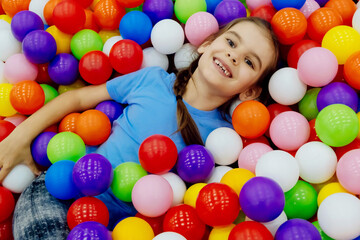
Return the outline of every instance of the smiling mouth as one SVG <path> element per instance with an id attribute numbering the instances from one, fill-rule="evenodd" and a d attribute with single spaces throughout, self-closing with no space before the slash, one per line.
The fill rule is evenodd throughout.
<path id="1" fill-rule="evenodd" d="M 227 67 L 226 65 L 221 62 L 221 61 L 216 58 L 214 58 L 213 61 L 217 67 L 220 73 L 226 77 L 231 78 L 232 76 L 231 72 Z"/>

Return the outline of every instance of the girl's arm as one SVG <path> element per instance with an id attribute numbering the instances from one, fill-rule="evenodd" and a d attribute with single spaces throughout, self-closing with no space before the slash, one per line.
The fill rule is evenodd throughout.
<path id="1" fill-rule="evenodd" d="M 0 143 L 0 182 L 2 182 L 4 178 L 11 170 L 15 165 L 22 163 L 28 165 L 35 174 L 39 174 L 39 171 L 36 167 L 32 159 L 30 147 L 32 140 L 46 128 L 60 121 L 63 117 L 72 112 L 77 112 L 89 109 L 94 107 L 100 102 L 111 99 L 106 88 L 106 83 L 99 85 L 93 85 L 66 92 L 60 95 L 45 105 L 14 129 L 12 133 Z"/>

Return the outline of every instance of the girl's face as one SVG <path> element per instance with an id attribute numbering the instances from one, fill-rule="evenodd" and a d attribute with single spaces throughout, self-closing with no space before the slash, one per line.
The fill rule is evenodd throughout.
<path id="1" fill-rule="evenodd" d="M 268 35 L 265 31 L 254 23 L 250 22 L 240 22 L 218 37 L 213 42 L 202 44 L 198 49 L 198 53 L 203 53 L 199 60 L 198 71 L 199 76 L 206 81 L 211 90 L 215 90 L 210 94 L 215 94 L 222 97 L 231 97 L 245 91 L 255 85 L 257 81 L 265 69 L 270 65 L 274 58 L 274 49 L 273 44 Z"/>

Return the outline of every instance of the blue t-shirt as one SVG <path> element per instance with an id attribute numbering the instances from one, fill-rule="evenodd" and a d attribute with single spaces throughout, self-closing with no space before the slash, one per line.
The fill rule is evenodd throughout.
<path id="1" fill-rule="evenodd" d="M 113 123 L 112 132 L 107 141 L 97 149 L 97 153 L 101 154 L 109 160 L 114 168 L 122 163 L 130 161 L 139 163 L 138 156 L 138 150 L 141 143 L 148 137 L 155 134 L 161 134 L 170 137 L 176 145 L 178 152 L 182 150 L 185 146 L 180 132 L 175 133 L 177 129 L 177 122 L 176 117 L 177 105 L 176 98 L 173 91 L 173 86 L 176 76 L 168 73 L 160 67 L 149 67 L 108 81 L 106 85 L 108 92 L 112 99 L 122 104 L 129 104 L 124 110 L 122 115 Z M 187 108 L 198 128 L 204 142 L 212 130 L 221 127 L 233 127 L 230 123 L 224 120 L 217 109 L 210 111 L 204 111 L 194 108 L 184 101 Z"/>

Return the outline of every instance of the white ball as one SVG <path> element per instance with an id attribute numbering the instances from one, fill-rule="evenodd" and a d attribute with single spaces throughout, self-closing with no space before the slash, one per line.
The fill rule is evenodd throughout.
<path id="1" fill-rule="evenodd" d="M 4 77 L 4 69 L 5 63 L 2 61 L 0 61 L 0 84 L 3 83 L 8 83 L 8 82 Z"/>
<path id="2" fill-rule="evenodd" d="M 11 31 L 11 26 L 8 22 L 4 20 L 0 20 L 0 31 L 2 29 L 6 29 Z"/>
<path id="3" fill-rule="evenodd" d="M 285 67 L 278 70 L 270 77 L 268 88 L 269 88 L 269 92 L 272 98 L 278 103 L 284 105 L 292 105 L 298 103 L 304 96 L 307 90 L 307 85 L 299 79 L 297 70 L 289 67 Z"/>
<path id="4" fill-rule="evenodd" d="M 357 3 L 357 8 L 360 8 L 360 2 Z"/>
<path id="5" fill-rule="evenodd" d="M 169 65 L 169 61 L 167 56 L 165 54 L 159 53 L 156 49 L 152 47 L 148 47 L 148 48 L 143 49 L 143 59 L 141 68 L 149 67 L 154 66 L 158 66 L 162 68 L 166 71 L 167 71 Z"/>
<path id="6" fill-rule="evenodd" d="M 360 200 L 352 194 L 346 193 L 336 193 L 329 196 L 323 200 L 319 207 L 317 216 L 319 224 L 322 230 L 330 237 L 336 239 L 354 239 L 360 235 Z"/>
<path id="7" fill-rule="evenodd" d="M 242 104 L 242 101 L 238 98 L 236 98 L 231 104 L 229 109 L 229 113 L 231 117 L 232 116 L 235 109 L 241 102 Z"/>
<path id="8" fill-rule="evenodd" d="M 322 183 L 330 179 L 334 174 L 336 170 L 337 162 L 337 157 L 333 149 L 327 145 L 321 142 L 313 141 L 314 142 L 309 142 L 301 146 L 297 151 L 295 157 L 298 162 L 299 167 L 300 171 L 300 177 L 306 181 L 315 184 Z"/>
<path id="9" fill-rule="evenodd" d="M 355 30 L 359 33 L 360 33 L 360 10 L 359 5 L 360 7 L 359 3 L 357 4 L 358 8 L 355 12 L 352 19 L 352 25 Z"/>
<path id="10" fill-rule="evenodd" d="M 170 54 L 174 53 L 179 50 L 182 46 L 184 42 L 185 37 L 184 35 L 184 31 L 180 24 L 175 21 L 171 19 L 164 19 L 155 24 L 152 30 L 151 35 L 151 41 L 154 48 L 159 52 L 163 54 Z"/>
<path id="11" fill-rule="evenodd" d="M 121 36 L 114 36 L 110 38 L 104 43 L 102 51 L 108 56 L 109 56 L 110 51 L 114 44 L 119 41 L 123 39 Z"/>
<path id="12" fill-rule="evenodd" d="M 221 180 L 224 175 L 229 171 L 234 169 L 228 166 L 216 166 L 214 170 L 211 174 L 209 178 L 204 182 L 209 183 L 213 183 L 215 182 L 220 183 Z"/>
<path id="13" fill-rule="evenodd" d="M 186 190 L 186 186 L 184 182 L 177 174 L 170 172 L 160 175 L 165 178 L 167 180 L 171 187 L 173 191 L 173 199 L 172 206 L 174 206 L 183 203 L 184 197 Z"/>
<path id="14" fill-rule="evenodd" d="M 179 233 L 171 232 L 164 232 L 162 233 L 161 233 L 154 237 L 153 240 L 188 240 L 180 234 Z"/>
<path id="15" fill-rule="evenodd" d="M 44 24 L 48 24 L 47 23 L 44 16 L 44 10 L 45 6 L 48 2 L 50 0 L 31 0 L 29 6 L 29 11 L 31 11 L 37 14 L 42 20 Z"/>
<path id="16" fill-rule="evenodd" d="M 275 150 L 268 152 L 261 156 L 257 162 L 255 170 L 256 176 L 262 176 L 271 178 L 279 184 L 284 192 L 288 191 L 293 187 L 294 187 L 297 182 L 299 178 L 299 167 L 296 159 L 290 154 L 284 151 L 280 150 Z"/>
<path id="17" fill-rule="evenodd" d="M 178 70 L 189 67 L 192 62 L 199 57 L 199 54 L 195 46 L 189 43 L 186 43 L 175 53 L 174 58 L 174 64 L 176 69 Z"/>
<path id="18" fill-rule="evenodd" d="M 267 222 L 261 222 L 271 233 L 274 237 L 276 232 L 281 225 L 288 220 L 288 219 L 284 211 L 278 216 L 278 217 L 271 221 Z M 246 215 L 245 221 L 253 221 L 253 220 L 249 218 Z"/>
<path id="19" fill-rule="evenodd" d="M 15 166 L 5 178 L 3 181 L 2 185 L 6 188 L 15 193 L 20 193 L 24 191 L 26 187 L 28 187 L 35 178 L 35 174 L 31 171 L 29 167 L 23 164 L 18 164 L 20 165 Z"/>
<path id="20" fill-rule="evenodd" d="M 0 60 L 5 61 L 7 60 L 7 58 L 17 53 L 20 53 L 22 49 L 21 41 L 20 43 L 13 35 L 10 29 L 1 29 L 0 32 Z"/>
<path id="21" fill-rule="evenodd" d="M 230 128 L 225 127 L 221 127 L 212 131 L 208 136 L 205 143 L 205 148 L 209 150 L 212 154 L 214 158 L 216 164 L 221 165 L 229 165 L 237 161 L 241 150 L 243 149 L 243 145 L 242 140 L 238 133 L 234 130 Z"/>

